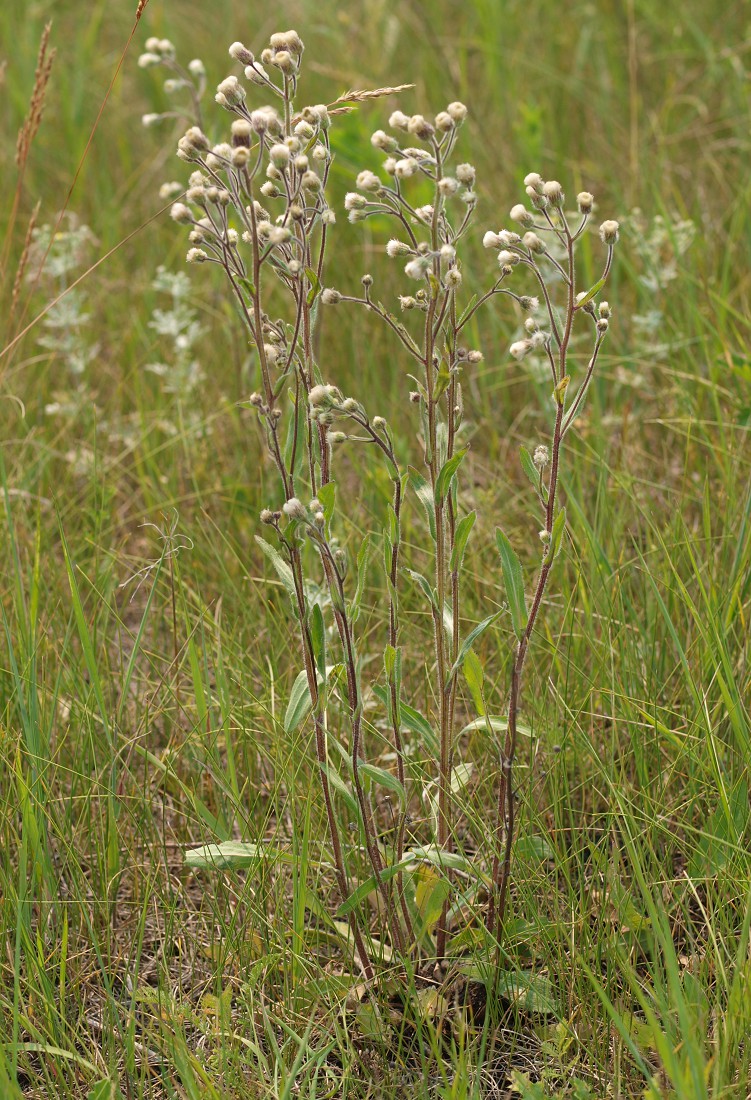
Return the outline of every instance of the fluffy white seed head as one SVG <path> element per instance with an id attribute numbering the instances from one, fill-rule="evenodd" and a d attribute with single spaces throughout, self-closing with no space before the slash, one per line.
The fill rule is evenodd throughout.
<path id="1" fill-rule="evenodd" d="M 584 191 L 577 194 L 577 204 L 579 211 L 583 214 L 587 214 L 592 211 L 594 203 L 594 198 L 591 193 Z"/>
<path id="2" fill-rule="evenodd" d="M 461 101 L 454 101 L 447 106 L 447 112 L 456 124 L 464 121 L 467 116 L 468 111 L 466 106 Z"/>
<path id="3" fill-rule="evenodd" d="M 499 234 L 491 231 L 488 231 L 484 234 L 482 242 L 484 247 L 490 249 L 499 249 L 502 243 Z"/>

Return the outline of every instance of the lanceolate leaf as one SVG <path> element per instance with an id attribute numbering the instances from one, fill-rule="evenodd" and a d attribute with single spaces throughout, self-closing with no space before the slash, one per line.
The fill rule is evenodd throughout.
<path id="1" fill-rule="evenodd" d="M 540 488 L 540 474 L 528 450 L 524 446 L 520 446 L 520 461 L 524 472 L 535 489 L 539 492 Z"/>
<path id="2" fill-rule="evenodd" d="M 451 570 L 455 572 L 461 569 L 464 554 L 470 535 L 476 519 L 476 512 L 473 511 L 466 516 L 457 524 L 454 542 L 454 546 L 451 554 L 450 565 Z"/>
<path id="3" fill-rule="evenodd" d="M 287 733 L 293 732 L 300 724 L 311 710 L 312 703 L 306 670 L 304 668 L 297 676 L 293 685 L 284 719 L 284 728 Z"/>
<path id="4" fill-rule="evenodd" d="M 293 576 L 291 568 L 283 559 L 277 550 L 262 538 L 255 535 L 256 541 L 273 566 L 290 598 L 294 602 L 296 599 L 296 595 Z"/>
<path id="5" fill-rule="evenodd" d="M 406 793 L 404 788 L 396 776 L 386 770 L 371 764 L 365 763 L 360 763 L 358 769 L 361 774 L 365 775 L 374 782 L 386 788 L 396 794 L 402 804 L 406 804 Z"/>
<path id="6" fill-rule="evenodd" d="M 423 476 L 413 467 L 409 467 L 408 472 L 410 484 L 421 502 L 425 510 L 432 539 L 435 543 L 436 537 L 434 505 L 433 493 L 429 484 Z"/>
<path id="7" fill-rule="evenodd" d="M 565 529 L 566 519 L 566 511 L 563 507 L 558 513 L 553 523 L 550 544 L 546 556 L 546 562 L 552 563 L 558 554 L 560 550 Z"/>
<path id="8" fill-rule="evenodd" d="M 496 528 L 496 541 L 500 556 L 513 628 L 517 638 L 521 638 L 527 623 L 527 612 L 525 599 L 523 575 L 521 564 L 507 537 L 501 529 Z"/>
<path id="9" fill-rule="evenodd" d="M 211 844 L 187 851 L 184 856 L 186 865 L 198 868 L 225 869 L 238 869 L 248 867 L 264 860 L 279 860 L 292 863 L 292 854 L 260 843 L 229 841 L 217 844 Z"/>
<path id="10" fill-rule="evenodd" d="M 466 449 L 458 452 L 445 462 L 437 476 L 435 488 L 435 498 L 436 502 L 442 500 L 447 494 L 452 481 L 466 453 Z"/>
<path id="11" fill-rule="evenodd" d="M 456 659 L 448 675 L 448 683 L 462 664 L 466 655 L 471 648 L 473 644 L 500 616 L 503 612 L 498 612 L 488 617 L 480 623 L 467 635 L 462 644 Z"/>

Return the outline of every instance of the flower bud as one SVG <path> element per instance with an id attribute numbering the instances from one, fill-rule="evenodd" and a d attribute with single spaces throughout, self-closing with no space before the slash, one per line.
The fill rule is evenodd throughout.
<path id="1" fill-rule="evenodd" d="M 435 131 L 433 126 L 420 114 L 416 114 L 410 117 L 407 127 L 408 132 L 416 136 L 422 140 L 429 140 L 433 135 Z"/>
<path id="2" fill-rule="evenodd" d="M 422 279 L 425 273 L 430 264 L 428 259 L 421 257 L 409 261 L 404 268 L 405 273 L 409 278 L 416 279 Z"/>
<path id="3" fill-rule="evenodd" d="M 560 206 L 564 199 L 563 189 L 560 183 L 554 179 L 543 184 L 543 194 L 550 204 L 556 206 Z"/>
<path id="4" fill-rule="evenodd" d="M 209 259 L 208 254 L 202 249 L 193 247 L 189 249 L 186 255 L 186 262 L 191 263 L 202 263 Z"/>
<path id="5" fill-rule="evenodd" d="M 382 130 L 376 130 L 371 137 L 371 144 L 376 148 L 386 152 L 390 152 L 395 151 L 398 147 L 398 143 L 395 138 L 387 134 Z"/>
<path id="6" fill-rule="evenodd" d="M 356 186 L 361 190 L 368 192 L 374 192 L 380 189 L 382 185 L 380 180 L 371 170 L 364 170 L 359 173 L 356 180 Z"/>
<path id="7" fill-rule="evenodd" d="M 544 182 L 539 173 L 529 173 L 524 179 L 524 185 L 528 192 L 530 187 L 536 193 L 542 195 Z"/>
<path id="8" fill-rule="evenodd" d="M 409 254 L 413 251 L 410 245 L 397 239 L 391 239 L 386 246 L 387 255 L 392 258 Z"/>
<path id="9" fill-rule="evenodd" d="M 498 256 L 498 262 L 501 267 L 508 266 L 516 266 L 520 261 L 520 257 L 515 253 L 503 249 Z"/>
<path id="10" fill-rule="evenodd" d="M 304 50 L 304 44 L 296 30 L 292 29 L 288 31 L 273 33 L 270 38 L 270 45 L 272 49 L 287 51 L 299 57 Z"/>
<path id="11" fill-rule="evenodd" d="M 391 115 L 389 119 L 389 126 L 394 129 L 407 130 L 409 122 L 409 117 L 399 110 L 395 110 Z"/>
<path id="12" fill-rule="evenodd" d="M 545 253 L 545 244 L 536 233 L 529 231 L 523 235 L 523 244 L 530 252 L 540 254 Z"/>
<path id="13" fill-rule="evenodd" d="M 530 226 L 534 224 L 534 217 L 523 204 L 517 204 L 510 210 L 510 216 L 512 220 L 526 226 Z"/>
<path id="14" fill-rule="evenodd" d="M 435 128 L 440 131 L 445 133 L 453 130 L 456 124 L 453 118 L 446 111 L 437 113 L 434 122 Z"/>
<path id="15" fill-rule="evenodd" d="M 536 312 L 539 308 L 540 303 L 538 298 L 534 296 L 528 296 L 524 295 L 518 299 L 520 307 L 526 312 L 532 313 Z"/>
<path id="16" fill-rule="evenodd" d="M 254 59 L 253 53 L 241 42 L 233 42 L 230 46 L 228 52 L 231 57 L 244 65 L 249 65 L 253 63 Z"/>
<path id="17" fill-rule="evenodd" d="M 252 126 L 245 118 L 238 118 L 233 121 L 231 127 L 231 142 L 233 147 L 244 146 L 249 148 L 252 132 Z"/>
<path id="18" fill-rule="evenodd" d="M 190 224 L 194 219 L 190 210 L 184 203 L 174 203 L 170 210 L 170 217 L 179 224 Z"/>
<path id="19" fill-rule="evenodd" d="M 350 192 L 345 195 L 344 208 L 349 212 L 366 208 L 368 204 L 368 200 L 364 196 L 354 192 Z"/>
<path id="20" fill-rule="evenodd" d="M 577 204 L 579 211 L 583 214 L 587 214 L 592 211 L 594 203 L 594 197 L 588 192 L 584 191 L 577 194 Z"/>
<path id="21" fill-rule="evenodd" d="M 600 237 L 603 242 L 609 245 L 613 245 L 619 240 L 619 223 L 615 220 L 607 220 L 601 224 L 599 231 Z"/>
<path id="22" fill-rule="evenodd" d="M 283 169 L 288 166 L 290 159 L 290 151 L 286 144 L 277 143 L 272 146 L 269 151 L 270 162 L 278 169 Z"/>
<path id="23" fill-rule="evenodd" d="M 321 298 L 322 303 L 328 305 L 335 305 L 340 303 L 342 299 L 342 296 L 340 292 L 332 288 L 326 288 L 322 291 Z"/>
<path id="24" fill-rule="evenodd" d="M 455 171 L 456 177 L 461 184 L 470 187 L 474 186 L 476 178 L 476 171 L 474 166 L 468 163 L 462 163 L 457 166 Z"/>
<path id="25" fill-rule="evenodd" d="M 514 246 L 518 246 L 521 242 L 521 237 L 515 232 L 507 230 L 503 230 L 499 232 L 498 236 L 501 246 L 505 247 Z"/>
<path id="26" fill-rule="evenodd" d="M 550 460 L 549 450 L 547 446 L 543 444 L 536 446 L 533 457 L 533 462 L 536 468 L 541 471 L 549 464 Z"/>
<path id="27" fill-rule="evenodd" d="M 532 347 L 531 341 L 525 339 L 512 343 L 509 349 L 509 351 L 512 357 L 519 361 L 523 359 L 528 354 Z"/>
<path id="28" fill-rule="evenodd" d="M 285 515 L 294 520 L 307 520 L 307 513 L 301 501 L 297 497 L 293 497 L 285 502 L 282 509 Z"/>
<path id="29" fill-rule="evenodd" d="M 418 162 L 414 157 L 407 157 L 397 161 L 395 167 L 395 174 L 397 178 L 402 179 L 408 178 L 412 176 L 417 172 L 419 167 Z"/>
<path id="30" fill-rule="evenodd" d="M 482 242 L 484 247 L 490 249 L 490 248 L 497 249 L 501 247 L 501 242 L 499 234 L 489 231 L 484 234 Z"/>
<path id="31" fill-rule="evenodd" d="M 461 101 L 455 101 L 448 105 L 447 112 L 456 124 L 464 121 L 467 115 L 467 108 Z"/>
<path id="32" fill-rule="evenodd" d="M 188 70 L 191 76 L 198 78 L 203 78 L 206 76 L 206 72 L 204 64 L 202 60 L 198 58 L 195 58 L 190 61 L 188 65 Z"/>
<path id="33" fill-rule="evenodd" d="M 603 318 L 610 318 L 611 314 L 611 307 L 607 301 L 604 301 L 599 304 L 598 309 L 599 316 Z"/>
<path id="34" fill-rule="evenodd" d="M 237 77 L 233 75 L 228 77 L 217 86 L 217 97 L 223 96 L 226 102 L 220 105 L 230 108 L 239 106 L 245 101 L 245 90 L 239 82 Z"/>
<path id="35" fill-rule="evenodd" d="M 445 197 L 449 197 L 455 194 L 459 188 L 459 183 L 454 177 L 443 177 L 438 182 L 438 190 L 441 195 Z"/>

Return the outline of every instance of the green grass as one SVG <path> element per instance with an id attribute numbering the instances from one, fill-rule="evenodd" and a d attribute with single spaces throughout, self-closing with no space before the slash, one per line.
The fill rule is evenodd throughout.
<path id="1" fill-rule="evenodd" d="M 647 225 L 690 218 L 696 235 L 681 255 L 675 229 L 646 245 L 638 228 L 624 230 L 609 295 L 616 312 L 601 371 L 567 453 L 563 482 L 570 532 L 527 667 L 522 719 L 532 730 L 518 761 L 521 808 L 507 949 L 515 966 L 549 980 L 558 1015 L 511 1011 L 495 1031 L 469 1020 L 447 1049 L 427 1014 L 409 1062 L 387 1056 L 396 1045 L 364 1005 L 354 1008 L 330 917 L 324 821 L 306 726 L 287 736 L 282 722 L 297 666 L 284 599 L 254 541 L 258 512 L 275 494 L 254 417 L 239 405 L 255 384 L 255 367 L 218 281 L 192 271 L 193 303 L 206 330 L 195 348 L 207 381 L 189 393 L 169 393 L 145 366 L 172 354 L 146 322 L 167 301 L 150 287 L 157 266 L 183 267 L 182 239 L 164 218 L 135 235 L 81 285 L 97 357 L 79 378 L 31 333 L 2 361 L 2 456 L 0 698 L 0 1096 L 77 1097 L 146 1097 L 501 1097 L 512 1080 L 523 1097 L 745 1097 L 751 1088 L 749 769 L 750 754 L 751 472 L 749 21 L 743 6 L 700 0 L 674 4 L 475 0 L 471 3 L 282 3 L 264 20 L 243 3 L 151 2 L 97 132 L 69 206 L 98 238 L 92 260 L 134 232 L 159 209 L 158 185 L 184 176 L 172 152 L 180 129 L 142 130 L 139 118 L 161 94 L 157 78 L 135 65 L 145 35 L 171 36 L 181 57 L 202 56 L 212 84 L 230 71 L 225 47 L 237 37 L 257 49 L 272 30 L 294 24 L 305 40 L 311 103 L 352 88 L 414 82 L 399 105 L 429 113 L 460 97 L 472 110 L 465 146 L 479 173 L 482 209 L 477 228 L 501 226 L 528 170 L 595 192 L 601 209 L 625 221 L 638 206 Z M 135 4 L 10 1 L 0 11 L 2 174 L 0 241 L 16 181 L 11 155 L 31 90 L 39 33 L 50 15 L 57 54 L 43 125 L 31 156 L 2 299 L 4 317 L 30 211 L 55 222 L 132 23 Z M 506 354 L 512 324 L 504 310 L 477 323 L 486 360 L 466 389 L 475 432 L 462 476 L 478 520 L 468 561 L 467 613 L 477 622 L 504 598 L 492 531 L 501 522 L 533 571 L 535 529 L 517 447 L 534 445 L 547 420 L 549 393 Z M 403 454 L 413 437 L 403 364 L 390 338 L 339 310 L 323 332 L 331 376 L 348 393 L 366 375 L 371 404 L 389 413 Z M 187 847 L 233 839 L 268 840 L 279 854 L 242 873 L 188 871 L 182 857 Z M 387 108 L 377 104 L 345 120 L 336 139 L 335 189 L 340 201 L 359 168 L 376 165 L 368 138 Z M 364 269 L 388 288 L 382 241 L 339 219 L 337 286 L 353 286 Z M 461 742 L 462 757 L 477 764 L 462 807 L 474 826 L 488 818 L 495 758 L 480 733 Z M 481 641 L 489 697 L 500 707 L 511 663 L 508 625 Z M 387 485 L 356 458 L 349 474 L 366 518 L 381 509 Z M 417 644 L 408 668 L 413 697 L 430 708 L 431 678 Z M 375 573 L 363 617 L 373 633 L 383 625 Z M 411 506 L 405 536 L 419 555 L 421 518 Z M 28 322 L 54 292 L 44 281 L 28 305 Z M 657 308 L 663 318 L 650 336 L 638 319 Z"/>

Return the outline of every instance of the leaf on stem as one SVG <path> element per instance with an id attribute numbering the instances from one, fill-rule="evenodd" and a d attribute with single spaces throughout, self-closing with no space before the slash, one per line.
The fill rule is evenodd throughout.
<path id="1" fill-rule="evenodd" d="M 425 510 L 432 540 L 436 542 L 436 530 L 434 508 L 434 500 L 433 493 L 429 484 L 426 480 L 415 468 L 410 466 L 408 470 L 409 482 Z"/>
<path id="2" fill-rule="evenodd" d="M 496 541 L 501 560 L 502 568 L 513 628 L 517 638 L 521 639 L 527 624 L 527 611 L 525 597 L 523 575 L 521 564 L 506 535 L 501 529 L 496 528 Z"/>
<path id="3" fill-rule="evenodd" d="M 274 568 L 290 598 L 294 603 L 296 599 L 296 594 L 293 576 L 291 568 L 283 559 L 277 550 L 267 542 L 261 536 L 255 536 L 256 541 Z"/>
<path id="4" fill-rule="evenodd" d="M 459 572 L 461 568 L 466 547 L 473 527 L 476 519 L 476 512 L 473 511 L 466 516 L 457 524 L 453 547 L 450 560 L 450 568 L 452 572 Z"/>

